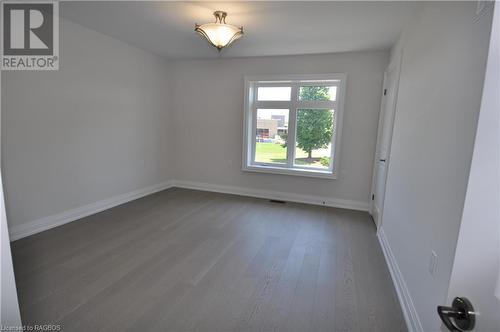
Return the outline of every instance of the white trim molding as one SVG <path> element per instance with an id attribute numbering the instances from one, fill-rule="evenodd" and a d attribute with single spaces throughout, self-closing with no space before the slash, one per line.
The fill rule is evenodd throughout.
<path id="1" fill-rule="evenodd" d="M 342 129 L 345 94 L 347 75 L 343 73 L 336 73 L 332 74 L 308 75 L 259 75 L 245 76 L 244 124 L 243 137 L 243 157 L 242 170 L 247 171 L 322 178 L 329 179 L 337 179 L 340 162 L 340 142 Z M 295 149 L 287 148 L 286 163 L 278 163 L 256 161 L 256 136 L 258 117 L 256 112 L 260 109 L 275 109 L 288 110 L 288 146 L 295 146 L 297 113 L 302 109 L 321 109 L 334 110 L 333 130 L 331 139 L 330 164 L 328 168 L 295 165 Z M 299 93 L 302 86 L 335 86 L 337 90 L 335 99 L 327 101 L 300 100 Z M 290 88 L 290 99 L 281 101 L 269 100 L 258 100 L 258 89 L 266 87 L 285 87 Z"/>
<path id="2" fill-rule="evenodd" d="M 175 180 L 170 180 L 159 184 L 150 186 L 79 207 L 56 214 L 11 227 L 9 230 L 10 236 L 10 240 L 13 241 L 74 221 L 151 194 L 174 187 L 246 196 L 267 199 L 273 199 L 301 203 L 349 209 L 363 211 L 368 211 L 369 203 L 357 201 L 331 198 L 322 196 L 306 195 L 241 187 L 220 185 L 198 182 Z"/>
<path id="3" fill-rule="evenodd" d="M 380 244 L 393 281 L 406 323 L 409 332 L 424 332 L 420 319 L 416 310 L 410 293 L 407 287 L 402 274 L 400 270 L 396 259 L 392 251 L 387 238 L 384 232 L 383 228 L 379 228 L 377 234 L 378 239 Z"/>
<path id="4" fill-rule="evenodd" d="M 9 229 L 10 237 L 10 241 L 14 241 L 67 223 L 75 221 L 88 216 L 111 208 L 140 198 L 172 187 L 172 180 L 170 180 L 159 184 L 153 185 L 109 198 L 60 213 L 34 220 L 30 222 L 14 226 Z"/>
<path id="5" fill-rule="evenodd" d="M 367 212 L 369 208 L 369 203 L 365 202 L 350 200 L 338 199 L 330 197 L 311 195 L 307 195 L 276 191 L 243 187 L 220 185 L 207 183 L 188 181 L 174 180 L 173 185 L 175 187 L 230 194 L 259 198 L 280 200 L 292 202 L 326 206 L 363 211 Z"/>

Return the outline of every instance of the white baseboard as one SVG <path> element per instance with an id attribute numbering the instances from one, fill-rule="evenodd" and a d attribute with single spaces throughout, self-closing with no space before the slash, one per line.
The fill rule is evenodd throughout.
<path id="1" fill-rule="evenodd" d="M 26 223 L 20 225 L 14 226 L 9 229 L 10 241 L 13 241 L 68 223 L 122 204 L 172 187 L 173 181 L 170 180 L 159 184 L 150 186 L 119 195 L 83 206 L 60 213 L 39 219 Z"/>
<path id="2" fill-rule="evenodd" d="M 198 182 L 174 180 L 173 185 L 175 187 L 230 194 L 267 199 L 273 199 L 293 202 L 310 204 L 349 209 L 368 212 L 369 206 L 368 202 L 363 202 L 351 200 L 337 199 L 329 197 L 321 196 L 297 194 L 277 191 L 273 191 L 233 186 L 220 185 Z"/>
<path id="3" fill-rule="evenodd" d="M 420 319 L 413 303 L 412 298 L 407 287 L 394 255 L 392 251 L 387 238 L 382 228 L 380 228 L 377 233 L 378 238 L 394 284 L 401 307 L 403 312 L 407 327 L 410 332 L 424 332 Z"/>
<path id="4" fill-rule="evenodd" d="M 374 205 L 373 206 L 371 210 L 371 214 L 376 225 L 380 222 L 380 211 L 378 207 Z"/>
<path id="5" fill-rule="evenodd" d="M 13 241 L 71 222 L 102 211 L 157 192 L 173 187 L 185 188 L 254 197 L 268 199 L 274 199 L 295 202 L 357 210 L 368 211 L 369 207 L 369 203 L 348 200 L 336 199 L 321 196 L 305 195 L 240 187 L 219 185 L 187 181 L 171 180 L 162 183 L 119 195 L 60 213 L 35 220 L 9 228 L 10 240 Z"/>

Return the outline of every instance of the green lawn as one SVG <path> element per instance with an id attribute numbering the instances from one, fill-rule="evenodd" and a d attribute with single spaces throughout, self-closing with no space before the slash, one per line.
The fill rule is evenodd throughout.
<path id="1" fill-rule="evenodd" d="M 286 148 L 285 148 L 279 144 L 258 142 L 256 144 L 256 153 L 255 160 L 256 162 L 271 163 L 286 163 Z M 314 153 L 317 151 L 313 151 L 313 156 L 312 160 L 307 160 L 307 153 L 302 150 L 298 149 L 296 155 L 296 164 L 301 165 L 305 165 L 317 167 L 325 167 L 321 162 L 321 158 L 328 158 L 328 154 L 322 153 Z"/>

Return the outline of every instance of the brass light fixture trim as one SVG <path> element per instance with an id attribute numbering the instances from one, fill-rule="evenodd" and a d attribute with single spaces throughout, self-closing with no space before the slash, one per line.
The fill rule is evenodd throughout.
<path id="1" fill-rule="evenodd" d="M 220 52 L 223 48 L 228 46 L 236 40 L 243 36 L 243 27 L 237 27 L 233 25 L 226 23 L 227 12 L 222 11 L 216 11 L 212 14 L 215 16 L 215 22 L 200 25 L 195 23 L 195 31 L 205 37 L 210 44 L 216 48 Z"/>

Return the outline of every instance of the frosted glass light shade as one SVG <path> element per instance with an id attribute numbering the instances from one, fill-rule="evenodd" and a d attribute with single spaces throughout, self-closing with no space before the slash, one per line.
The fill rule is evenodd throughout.
<path id="1" fill-rule="evenodd" d="M 219 51 L 223 48 L 229 45 L 236 40 L 243 36 L 243 27 L 239 28 L 235 26 L 225 23 L 225 18 L 227 14 L 225 12 L 217 11 L 213 13 L 216 18 L 216 23 L 209 23 L 201 25 L 196 24 L 194 30 L 206 38 L 210 44 L 217 48 Z"/>

